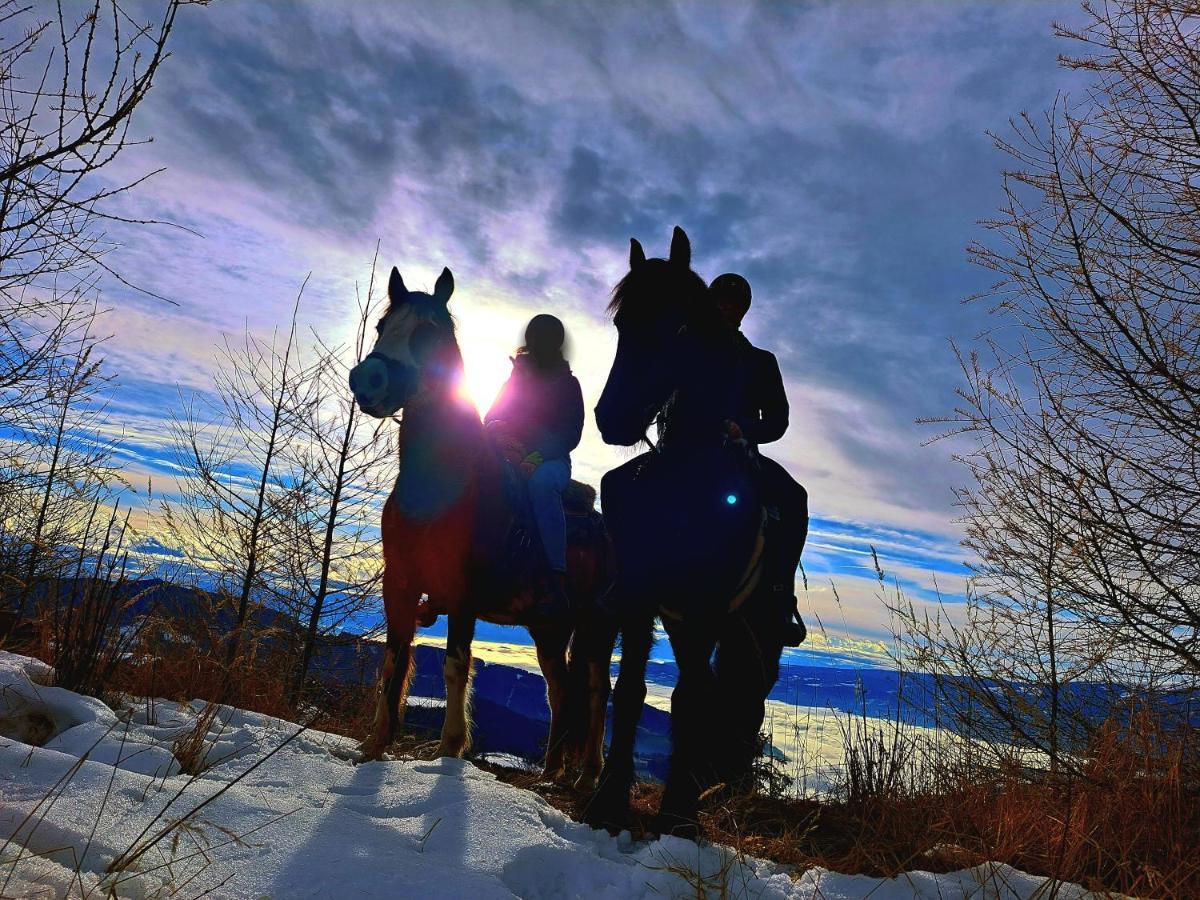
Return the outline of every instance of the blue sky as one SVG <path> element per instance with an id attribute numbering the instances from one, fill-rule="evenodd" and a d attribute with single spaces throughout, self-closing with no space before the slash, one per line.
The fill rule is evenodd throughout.
<path id="1" fill-rule="evenodd" d="M 616 341 L 602 310 L 612 285 L 625 273 L 629 237 L 664 255 L 673 224 L 689 230 L 697 270 L 707 278 L 732 269 L 748 276 L 756 297 L 745 331 L 779 357 L 793 410 L 790 433 L 767 450 L 808 487 L 815 519 L 805 562 L 810 589 L 801 600 L 845 646 L 875 651 L 888 634 L 868 548 L 919 603 L 962 593 L 964 569 L 951 487 L 962 480 L 947 443 L 923 446 L 937 431 L 914 420 L 951 412 L 958 378 L 949 340 L 967 341 L 987 325 L 986 304 L 961 303 L 994 279 L 967 262 L 965 248 L 1000 202 L 1003 158 L 986 135 L 1023 110 L 1040 111 L 1077 82 L 1057 66 L 1051 20 L 1079 18 L 1077 6 L 1046 3 L 913 3 L 609 2 L 269 3 L 245 0 L 183 10 L 172 53 L 135 127 L 154 142 L 131 150 L 120 162 L 126 175 L 167 168 L 124 202 L 130 215 L 167 219 L 189 228 L 137 230 L 112 261 L 129 279 L 177 302 L 177 307 L 112 286 L 107 356 L 121 380 L 112 404 L 122 430 L 120 457 L 136 485 L 152 475 L 159 496 L 173 492 L 166 419 L 181 392 L 209 390 L 220 335 L 268 331 L 286 320 L 302 279 L 312 272 L 300 318 L 333 341 L 350 335 L 356 282 L 364 282 L 377 240 L 382 266 L 397 265 L 413 288 L 428 288 L 444 264 L 456 274 L 454 300 L 472 391 L 482 404 L 500 384 L 525 319 L 542 310 L 565 319 L 589 408 L 599 394 Z M 627 454 L 602 444 L 590 415 L 575 473 L 593 481 Z"/>

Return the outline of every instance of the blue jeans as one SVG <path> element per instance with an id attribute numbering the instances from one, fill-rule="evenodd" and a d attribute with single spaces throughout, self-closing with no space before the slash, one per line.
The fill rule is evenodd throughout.
<path id="1" fill-rule="evenodd" d="M 528 479 L 528 489 L 534 519 L 551 569 L 558 572 L 566 572 L 566 524 L 561 495 L 569 484 L 571 472 L 570 458 L 546 460 L 535 469 Z"/>

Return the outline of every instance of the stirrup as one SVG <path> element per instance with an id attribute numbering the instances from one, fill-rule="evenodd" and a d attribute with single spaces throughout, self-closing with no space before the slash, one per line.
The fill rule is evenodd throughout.
<path id="1" fill-rule="evenodd" d="M 807 637 L 807 630 L 796 606 L 798 598 L 788 591 L 788 586 L 784 584 L 778 584 L 771 588 L 773 593 L 781 594 L 787 593 L 786 607 L 788 612 L 782 625 L 780 635 L 784 647 L 799 647 Z M 785 602 L 781 599 L 781 605 Z"/>
<path id="2" fill-rule="evenodd" d="M 805 640 L 807 636 L 807 629 L 798 611 L 794 607 L 782 629 L 783 647 L 799 647 Z"/>
<path id="3" fill-rule="evenodd" d="M 783 647 L 801 647 L 807 636 L 807 631 L 803 623 L 792 621 L 784 625 L 781 634 Z"/>

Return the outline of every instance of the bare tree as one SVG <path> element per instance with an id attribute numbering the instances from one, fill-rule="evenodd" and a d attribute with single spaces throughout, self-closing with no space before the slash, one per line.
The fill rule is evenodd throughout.
<path id="1" fill-rule="evenodd" d="M 1002 277 L 990 295 L 1000 326 L 962 358 L 966 381 L 952 426 L 973 438 L 974 448 L 961 456 L 976 485 L 959 493 L 967 524 L 966 544 L 979 559 L 968 625 L 935 642 L 979 689 L 970 694 L 1057 758 L 1060 730 L 1087 722 L 1086 710 L 1063 705 L 1081 694 L 1078 683 L 1123 683 L 1142 692 L 1191 687 L 1200 677 L 1200 5 L 1182 0 L 1118 0 L 1082 6 L 1089 18 L 1084 28 L 1055 27 L 1058 35 L 1082 47 L 1082 55 L 1060 57 L 1065 67 L 1095 73 L 1094 85 L 1079 104 L 1063 98 L 1041 118 L 1023 114 L 997 143 L 1015 162 L 1005 177 L 1006 204 L 988 225 L 994 239 L 970 248 L 976 261 Z M 1008 658 L 993 658 L 992 646 L 1005 648 Z"/>
<path id="2" fill-rule="evenodd" d="M 123 280 L 105 259 L 115 244 L 102 229 L 107 222 L 132 221 L 118 215 L 111 201 L 154 173 L 129 181 L 112 181 L 100 177 L 134 141 L 129 133 L 134 113 L 146 97 L 163 60 L 178 10 L 190 0 L 168 0 L 153 23 L 137 23 L 116 0 L 96 0 L 85 7 L 57 4 L 49 17 L 40 17 L 34 5 L 17 0 L 0 0 L 0 424 L 8 424 L 21 410 L 38 405 L 65 343 L 89 321 L 90 293 L 103 273 Z"/>
<path id="3" fill-rule="evenodd" d="M 373 318 L 375 269 L 373 265 L 365 301 L 360 297 L 358 323 L 352 345 L 332 348 L 317 338 L 316 401 L 309 406 L 300 437 L 290 450 L 293 457 L 294 533 L 277 546 L 283 554 L 276 564 L 284 582 L 291 590 L 289 609 L 305 628 L 292 691 L 293 698 L 299 695 L 308 673 L 318 637 L 336 631 L 376 601 L 383 567 L 378 528 L 379 486 L 385 480 L 380 470 L 395 459 L 394 441 L 380 436 L 375 422 L 363 418 L 346 386 L 349 370 L 363 356 Z"/>
<path id="4" fill-rule="evenodd" d="M 277 332 L 269 343 L 247 334 L 239 348 L 226 342 L 219 355 L 214 397 L 207 401 L 189 400 L 172 422 L 177 460 L 182 471 L 182 495 L 178 502 L 163 504 L 164 523 L 169 535 L 195 568 L 206 571 L 216 580 L 218 592 L 233 599 L 235 620 L 227 651 L 227 662 L 236 656 L 253 598 L 272 594 L 269 549 L 283 540 L 294 512 L 295 491 L 289 483 L 286 450 L 309 419 L 315 398 L 314 367 L 299 364 L 296 343 L 296 317 L 303 290 L 302 285 L 282 349 Z"/>
<path id="5" fill-rule="evenodd" d="M 68 543 L 89 540 L 80 523 L 113 482 L 101 395 L 108 381 L 100 366 L 94 335 L 99 282 L 106 275 L 125 281 L 108 259 L 116 243 L 104 230 L 113 223 L 134 221 L 121 216 L 114 200 L 147 178 L 112 178 L 113 164 L 133 143 L 130 127 L 163 61 L 179 9 L 191 0 L 164 0 L 154 21 L 139 22 L 116 0 L 71 4 L 0 0 L 0 517 L 0 596 L 17 604 L 15 624 L 24 613 L 34 581 L 53 576 Z"/>
<path id="6" fill-rule="evenodd" d="M 87 543 L 87 529 L 80 529 L 89 508 L 110 497 L 112 489 L 123 481 L 113 461 L 107 398 L 108 379 L 99 355 L 100 342 L 88 327 L 71 343 L 61 348 L 63 356 L 47 374 L 42 404 L 23 418 L 19 428 L 13 428 L 4 466 L 0 470 L 7 501 L 6 528 L 10 539 L 5 541 L 2 565 L 5 579 L 2 591 L 14 608 L 13 626 L 20 624 L 29 611 L 29 601 L 38 582 L 54 576 L 76 556 L 64 549 Z"/>

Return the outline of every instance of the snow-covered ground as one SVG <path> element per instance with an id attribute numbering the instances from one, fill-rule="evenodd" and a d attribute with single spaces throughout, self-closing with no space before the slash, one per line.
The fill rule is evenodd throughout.
<path id="1" fill-rule="evenodd" d="M 51 672 L 37 660 L 0 653 L 0 896 L 76 896 L 111 890 L 122 896 L 328 897 L 501 898 L 656 898 L 711 896 L 783 898 L 1029 898 L 1045 895 L 1045 881 L 999 864 L 943 875 L 915 872 L 888 881 L 816 869 L 798 873 L 721 848 L 670 838 L 637 844 L 572 822 L 535 794 L 507 786 L 465 761 L 352 763 L 352 742 L 339 736 L 307 731 L 271 717 L 222 708 L 206 730 L 206 770 L 194 778 L 181 774 L 171 746 L 200 722 L 204 703 L 137 702 L 116 712 L 98 701 L 49 686 Z M 1057 892 L 1062 899 L 1088 896 L 1072 885 Z"/>

